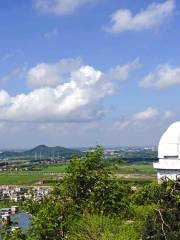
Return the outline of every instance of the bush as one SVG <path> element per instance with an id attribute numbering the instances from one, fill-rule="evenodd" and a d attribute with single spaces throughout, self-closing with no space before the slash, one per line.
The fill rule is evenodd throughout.
<path id="1" fill-rule="evenodd" d="M 132 195 L 132 201 L 134 204 L 141 205 L 154 204 L 158 204 L 159 200 L 160 200 L 161 192 L 161 186 L 156 183 L 151 183 L 136 191 L 135 194 Z"/>
<path id="2" fill-rule="evenodd" d="M 73 223 L 70 229 L 70 233 L 67 237 L 68 240 L 121 240 L 138 240 L 140 239 L 140 235 L 137 228 L 135 227 L 137 223 L 130 221 L 123 221 L 120 219 L 116 217 L 117 218 L 111 218 L 106 216 L 92 215 L 86 214 L 82 216 L 82 218 L 77 222 Z"/>
<path id="3" fill-rule="evenodd" d="M 144 240 L 148 239 L 157 240 L 155 239 L 162 240 L 176 240 L 180 239 L 180 179 L 176 181 L 167 181 L 163 182 L 160 186 L 161 190 L 161 194 L 158 200 L 159 202 L 159 207 L 154 210 L 153 213 L 148 216 L 146 222 L 146 227 L 144 232 L 143 237 Z"/>

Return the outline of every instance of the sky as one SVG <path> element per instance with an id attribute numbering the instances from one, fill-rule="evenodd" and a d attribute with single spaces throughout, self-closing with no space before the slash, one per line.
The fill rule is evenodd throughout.
<path id="1" fill-rule="evenodd" d="M 0 148 L 29 148 L 41 144 L 74 147 L 102 145 L 107 146 L 124 146 L 157 145 L 161 135 L 171 123 L 179 120 L 180 114 L 179 104 L 180 82 L 180 2 L 176 0 L 49 0 L 1 0 L 0 5 L 0 130 Z"/>

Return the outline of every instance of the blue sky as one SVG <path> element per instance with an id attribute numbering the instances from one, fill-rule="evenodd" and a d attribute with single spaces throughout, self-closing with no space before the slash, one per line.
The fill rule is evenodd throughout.
<path id="1" fill-rule="evenodd" d="M 133 0 L 50 0 L 7 0 L 0 2 L 0 28 L 1 32 L 0 49 L 0 130 L 1 140 L 0 147 L 30 147 L 40 144 L 72 146 L 92 146 L 96 144 L 107 146 L 157 144 L 160 136 L 170 123 L 178 121 L 180 114 L 179 108 L 180 74 L 180 50 L 179 46 L 180 38 L 180 2 L 173 0 Z"/>

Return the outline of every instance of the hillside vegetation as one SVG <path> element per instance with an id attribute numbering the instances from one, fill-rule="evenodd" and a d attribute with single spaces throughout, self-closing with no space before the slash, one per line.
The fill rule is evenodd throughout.
<path id="1" fill-rule="evenodd" d="M 11 233 L 4 228 L 3 235 L 4 240 L 62 240 L 66 239 L 71 240 L 138 240 L 146 240 L 150 239 L 155 240 L 176 240 L 180 239 L 180 180 L 164 182 L 160 185 L 153 183 L 135 189 L 130 185 L 114 177 L 104 163 L 103 149 L 97 147 L 96 151 L 88 153 L 80 159 L 76 156 L 70 163 L 63 181 L 56 186 L 51 193 L 40 201 L 27 200 L 23 205 L 24 210 L 30 212 L 34 217 L 30 228 L 27 233 L 19 229 Z"/>
<path id="2" fill-rule="evenodd" d="M 53 157 L 60 157 L 71 158 L 73 155 L 82 153 L 79 150 L 66 148 L 57 146 L 55 147 L 49 147 L 44 145 L 40 145 L 32 149 L 21 152 L 19 152 L 9 151 L 0 153 L 0 159 L 10 158 L 11 159 L 30 159 L 35 160 L 36 158 L 39 159 L 45 159 Z"/>

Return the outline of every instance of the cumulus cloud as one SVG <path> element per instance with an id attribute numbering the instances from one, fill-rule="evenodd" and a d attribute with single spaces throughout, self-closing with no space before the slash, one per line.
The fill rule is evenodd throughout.
<path id="1" fill-rule="evenodd" d="M 140 83 L 140 86 L 146 88 L 160 88 L 158 89 L 166 88 L 171 86 L 180 84 L 180 67 L 173 67 L 167 64 L 163 65 L 161 65 L 157 66 L 155 70 L 152 72 L 151 72 L 146 76 L 144 78 Z"/>
<path id="2" fill-rule="evenodd" d="M 148 107 L 145 111 L 139 112 L 136 113 L 129 117 L 124 117 L 119 121 L 115 122 L 115 127 L 119 129 L 123 129 L 132 126 L 136 126 L 140 124 L 144 123 L 148 121 L 156 119 L 156 118 L 159 114 L 159 111 L 157 109 L 150 107 Z"/>
<path id="3" fill-rule="evenodd" d="M 0 106 L 4 106 L 8 104 L 9 104 L 11 99 L 9 95 L 6 91 L 2 90 L 0 92 Z"/>
<path id="4" fill-rule="evenodd" d="M 144 30 L 151 29 L 160 25 L 170 16 L 172 15 L 175 8 L 175 4 L 174 0 L 168 0 L 162 3 L 153 3 L 148 6 L 147 9 L 143 10 L 140 12 L 134 15 L 133 14 L 129 9 L 120 9 L 114 13 L 113 14 L 112 13 L 110 26 L 106 28 L 106 30 L 114 33 L 118 33 L 126 31 L 132 31 L 130 30 L 139 31 Z"/>
<path id="5" fill-rule="evenodd" d="M 48 86 L 49 87 L 56 86 L 61 83 L 65 81 L 69 76 L 70 72 L 71 72 L 78 69 L 82 64 L 82 62 L 80 58 L 75 58 L 77 59 L 63 59 L 58 62 L 53 64 L 41 63 L 30 69 L 27 73 L 27 78 L 29 86 L 33 88 L 40 88 Z"/>
<path id="6" fill-rule="evenodd" d="M 46 122 L 61 121 L 91 121 L 101 117 L 104 115 L 104 111 L 102 107 L 102 101 L 105 97 L 113 95 L 115 91 L 115 82 L 107 80 L 106 73 L 87 65 L 82 65 L 79 59 L 64 59 L 54 64 L 39 64 L 28 71 L 27 75 L 28 83 L 35 89 L 26 94 L 19 94 L 13 97 L 4 91 L 0 91 L 0 121 L 42 121 Z M 124 76 L 122 78 L 123 80 L 128 79 L 130 73 L 134 68 L 134 63 L 129 63 L 129 65 L 133 67 L 128 68 L 129 72 Z M 117 79 L 116 76 L 114 80 L 122 79 L 121 78 L 120 74 Z"/>
<path id="7" fill-rule="evenodd" d="M 96 1 L 94 0 L 35 0 L 35 8 L 40 12 L 44 14 L 48 14 L 65 15 L 70 14 L 74 12 L 74 11 L 80 7 L 93 1 Z"/>

